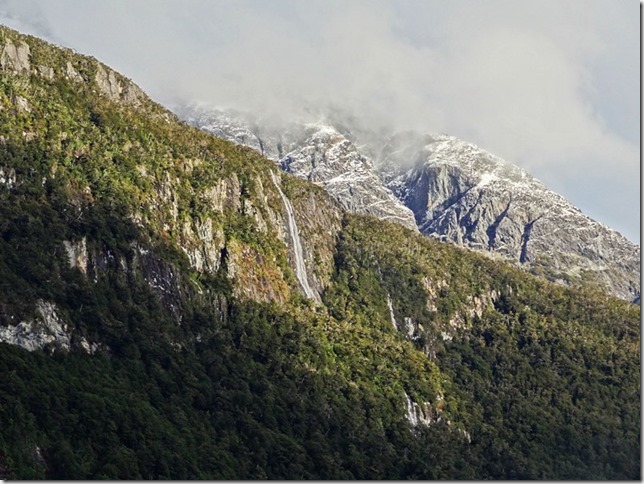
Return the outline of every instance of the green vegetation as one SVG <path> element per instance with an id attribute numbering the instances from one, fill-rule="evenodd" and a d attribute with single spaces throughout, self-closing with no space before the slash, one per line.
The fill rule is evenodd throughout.
<path id="1" fill-rule="evenodd" d="M 467 446 L 467 467 L 478 478 L 535 479 L 636 479 L 640 472 L 640 392 L 639 307 L 606 296 L 599 292 L 572 290 L 550 284 L 522 272 L 431 239 L 409 236 L 402 227 L 392 226 L 383 232 L 383 223 L 362 217 L 352 217 L 338 245 L 338 270 L 327 300 L 331 313 L 345 319 L 366 315 L 385 324 L 387 311 L 385 301 L 389 293 L 399 321 L 407 314 L 421 327 L 415 345 L 431 355 L 447 383 L 443 387 L 452 422 L 471 434 L 471 444 Z M 435 281 L 447 280 L 447 286 L 437 291 L 433 310 L 428 310 L 422 279 L 428 276 Z M 486 294 L 495 294 L 494 302 L 478 315 L 467 310 Z M 445 341 L 435 336 L 451 320 L 461 321 L 461 326 Z"/>
<path id="2" fill-rule="evenodd" d="M 0 342 L 0 478 L 113 479 L 389 478 L 456 479 L 516 478 L 637 479 L 640 475 L 640 309 L 597 292 L 565 289 L 464 250 L 416 235 L 401 227 L 365 217 L 341 214 L 321 190 L 289 176 L 283 187 L 295 207 L 317 206 L 324 220 L 313 210 L 301 215 L 307 223 L 300 232 L 315 248 L 316 275 L 327 284 L 318 307 L 299 296 L 286 249 L 271 218 L 283 210 L 269 175 L 272 164 L 252 152 L 187 127 L 145 97 L 135 105 L 107 99 L 96 90 L 97 62 L 0 28 L 0 42 L 26 40 L 31 45 L 31 64 L 52 66 L 55 76 L 0 74 L 0 228 L 0 328 L 35 319 L 38 300 L 52 302 L 72 338 L 69 352 L 52 345 L 32 352 Z M 207 221 L 221 237 L 222 248 L 211 241 L 220 264 L 198 272 L 183 249 L 204 243 L 195 233 Z M 406 395 L 424 408 L 431 425 L 412 427 L 405 417 Z M 85 268 L 71 267 L 64 242 L 85 243 Z M 67 61 L 84 79 L 83 83 L 65 78 Z M 84 340 L 98 346 L 92 354 L 83 349 Z M 337 238 L 325 225 L 337 222 Z M 389 299 L 400 331 L 391 322 Z M 239 274 L 228 277 L 234 263 Z"/>

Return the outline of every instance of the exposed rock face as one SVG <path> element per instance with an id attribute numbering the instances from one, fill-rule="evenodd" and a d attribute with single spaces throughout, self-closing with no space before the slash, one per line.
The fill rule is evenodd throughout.
<path id="1" fill-rule="evenodd" d="M 221 260 L 221 252 L 225 245 L 225 237 L 222 229 L 218 226 L 214 225 L 212 219 L 208 218 L 204 220 L 196 219 L 191 222 L 193 223 L 185 222 L 183 227 L 182 236 L 184 241 L 181 246 L 188 257 L 192 266 L 199 272 L 216 273 L 220 266 Z"/>
<path id="2" fill-rule="evenodd" d="M 137 105 L 144 96 L 143 92 L 140 88 L 130 81 L 119 79 L 119 76 L 109 68 L 105 68 L 98 63 L 95 77 L 95 81 L 100 91 L 109 98 L 114 101 L 120 101 L 126 104 L 130 104 Z"/>
<path id="3" fill-rule="evenodd" d="M 335 266 L 334 257 L 338 233 L 341 229 L 343 216 L 340 204 L 317 187 L 303 184 L 288 183 L 288 195 L 294 209 L 294 215 L 299 229 L 309 283 L 315 293 L 322 294 L 328 285 Z M 282 187 L 286 179 L 282 178 Z"/>
<path id="4" fill-rule="evenodd" d="M 177 176 L 166 173 L 156 176 L 141 167 L 136 169 L 155 186 L 154 197 L 149 204 L 164 222 L 162 230 L 179 234 L 179 245 L 196 271 L 213 275 L 223 269 L 231 280 L 234 295 L 242 299 L 281 304 L 289 300 L 293 289 L 300 290 L 305 296 L 317 301 L 329 282 L 333 269 L 333 251 L 335 247 L 335 236 L 341 225 L 341 210 L 325 192 L 288 177 L 280 181 L 271 180 L 271 170 L 263 174 L 258 173 L 242 181 L 234 171 L 201 188 L 195 195 L 206 210 L 197 216 L 185 212 L 180 216 L 179 209 L 185 189 Z M 225 231 L 226 219 L 243 217 L 252 229 L 284 242 L 286 261 L 295 277 L 292 281 L 274 252 L 267 251 Z M 153 289 L 163 295 L 170 285 L 157 283 L 166 280 L 166 271 L 146 278 Z M 149 216 L 137 212 L 131 219 L 143 228 L 150 223 Z M 183 169 L 189 173 L 203 162 L 197 159 L 183 160 Z"/>
<path id="5" fill-rule="evenodd" d="M 431 414 L 431 405 L 424 401 L 422 406 L 414 402 L 405 392 L 406 404 L 406 417 L 412 426 L 413 427 L 417 427 L 421 425 L 428 426 L 434 421 Z"/>
<path id="6" fill-rule="evenodd" d="M 70 336 L 67 325 L 63 322 L 57 311 L 56 306 L 52 303 L 40 300 L 36 304 L 36 318 L 28 321 L 23 321 L 14 326 L 8 326 L 0 327 L 0 341 L 19 346 L 29 351 L 32 351 L 48 347 L 54 350 L 59 349 L 64 351 L 68 351 L 70 347 Z"/>
<path id="7" fill-rule="evenodd" d="M 29 73 L 31 68 L 30 63 L 30 47 L 26 42 L 21 41 L 16 44 L 9 39 L 6 39 L 0 57 L 0 65 L 3 70 L 21 74 Z"/>
<path id="8" fill-rule="evenodd" d="M 442 409 L 440 403 L 444 401 L 441 395 L 437 396 L 437 401 L 439 404 L 434 407 L 428 402 L 424 402 L 419 404 L 412 400 L 410 396 L 405 392 L 404 394 L 406 402 L 406 417 L 413 428 L 443 423 L 450 426 L 450 421 L 444 419 L 442 415 Z"/>
<path id="9" fill-rule="evenodd" d="M 191 109 L 181 114 L 188 122 L 219 137 L 254 149 L 264 156 L 277 162 L 283 170 L 320 185 L 347 209 L 355 212 L 368 214 L 417 230 L 413 215 L 381 182 L 374 170 L 372 160 L 363 154 L 351 140 L 337 129 L 327 124 L 289 124 L 279 128 L 257 121 L 248 121 L 241 115 L 227 112 Z"/>
<path id="10" fill-rule="evenodd" d="M 17 180 L 15 169 L 11 168 L 6 168 L 0 167 L 0 185 L 3 185 L 9 189 L 15 187 Z"/>
<path id="11" fill-rule="evenodd" d="M 136 106 L 142 101 L 145 95 L 137 85 L 100 63 L 96 62 L 96 74 L 93 80 L 101 93 L 112 100 Z M 27 75 L 32 73 L 31 56 L 31 50 L 29 44 L 24 41 L 14 41 L 7 37 L 0 46 L 0 67 L 4 71 L 19 75 Z M 75 82 L 89 82 L 91 79 L 85 79 L 81 74 L 78 67 L 67 61 L 59 74 L 68 80 Z M 37 65 L 33 67 L 33 72 L 48 80 L 54 80 L 57 72 L 49 65 Z M 25 98 L 17 100 L 18 109 L 25 109 Z"/>
<path id="12" fill-rule="evenodd" d="M 485 252 L 500 254 L 550 278 L 566 280 L 578 278 L 597 283 L 622 299 L 633 300 L 640 294 L 639 275 L 640 249 L 615 231 L 589 218 L 559 195 L 549 190 L 539 181 L 517 167 L 509 164 L 473 145 L 448 136 L 436 136 L 416 154 L 416 166 L 401 174 L 390 179 L 388 186 L 413 212 L 421 232 Z"/>
<path id="13" fill-rule="evenodd" d="M 80 74 L 69 61 L 66 64 L 65 77 L 69 80 L 77 82 L 83 82 L 84 80 L 82 76 Z"/>
<path id="14" fill-rule="evenodd" d="M 106 71 L 103 67 L 99 65 L 96 71 L 95 80 L 101 92 L 111 99 L 114 100 L 118 100 L 123 89 L 114 72 L 111 70 Z"/>
<path id="15" fill-rule="evenodd" d="M 38 74 L 45 78 L 49 80 L 53 80 L 54 78 L 54 71 L 52 67 L 43 65 L 41 65 L 37 67 Z"/>
<path id="16" fill-rule="evenodd" d="M 256 248 L 236 240 L 230 240 L 226 246 L 226 259 L 228 275 L 233 282 L 233 294 L 241 299 L 263 302 L 274 302 L 281 304 L 288 300 L 291 292 L 290 287 L 286 284 L 283 272 L 274 262 L 269 260 Z"/>
<path id="17" fill-rule="evenodd" d="M 219 212 L 223 212 L 227 207 L 236 211 L 241 209 L 241 186 L 238 178 L 234 173 L 228 178 L 224 178 L 218 181 L 218 183 L 205 191 L 203 197 L 207 199 L 212 209 Z M 167 190 L 167 198 L 172 197 L 172 189 Z"/>

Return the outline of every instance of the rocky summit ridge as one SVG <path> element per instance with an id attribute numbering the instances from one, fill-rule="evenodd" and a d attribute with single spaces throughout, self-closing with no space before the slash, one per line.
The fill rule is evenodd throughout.
<path id="1" fill-rule="evenodd" d="M 424 234 L 461 245 L 514 263 L 535 274 L 560 283 L 576 285 L 587 284 L 598 286 L 623 299 L 638 302 L 640 293 L 640 248 L 612 229 L 590 218 L 564 198 L 518 167 L 472 144 L 448 135 L 407 132 L 384 136 L 335 122 L 275 124 L 269 120 L 255 119 L 244 113 L 211 109 L 195 105 L 178 109 L 178 114 L 191 124 L 217 136 L 252 148 L 279 164 L 282 169 L 322 186 L 347 209 L 394 221 L 408 227 L 414 227 Z"/>

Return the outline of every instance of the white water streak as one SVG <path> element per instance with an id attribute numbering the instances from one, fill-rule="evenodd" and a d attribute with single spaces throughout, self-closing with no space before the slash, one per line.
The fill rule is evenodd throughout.
<path id="1" fill-rule="evenodd" d="M 299 232 L 294 215 L 294 211 L 291 203 L 282 191 L 278 183 L 275 173 L 271 170 L 271 178 L 281 197 L 287 212 L 287 226 L 295 259 L 295 268 L 296 276 L 305 295 L 310 299 L 318 301 L 319 297 L 309 285 L 306 269 L 304 262 L 303 251 L 299 235 Z"/>
<path id="2" fill-rule="evenodd" d="M 387 302 L 390 314 L 391 323 L 396 331 L 398 329 L 394 314 L 392 302 L 390 295 L 388 293 L 387 298 Z"/>

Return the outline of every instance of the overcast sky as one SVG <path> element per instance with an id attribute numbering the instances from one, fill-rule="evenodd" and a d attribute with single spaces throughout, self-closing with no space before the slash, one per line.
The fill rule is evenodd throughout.
<path id="1" fill-rule="evenodd" d="M 392 0 L 305 0 L 109 0 L 0 0 L 0 22 L 95 57 L 134 80 L 156 100 L 165 104 L 195 100 L 283 116 L 301 115 L 302 106 L 341 106 L 370 123 L 448 133 L 470 141 L 526 169 L 592 217 L 612 227 L 638 244 L 640 240 L 639 2 L 635 0 Z"/>

